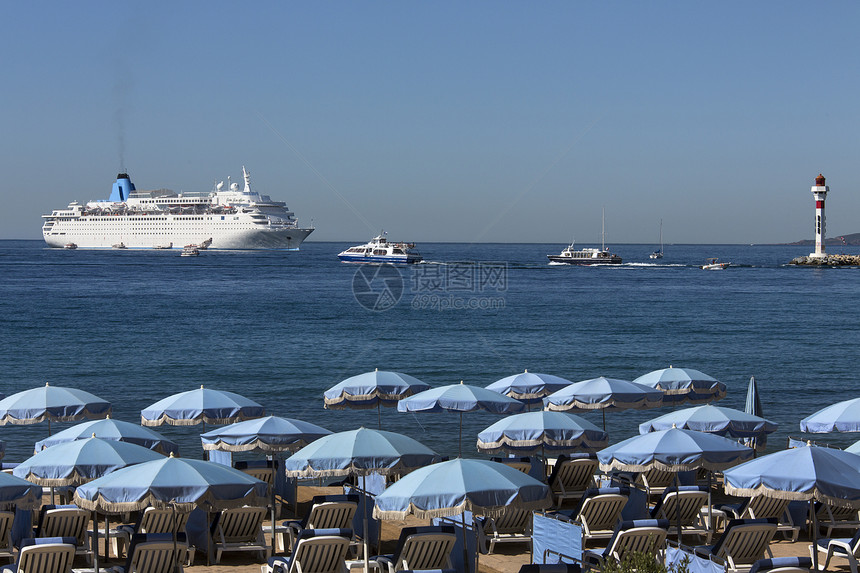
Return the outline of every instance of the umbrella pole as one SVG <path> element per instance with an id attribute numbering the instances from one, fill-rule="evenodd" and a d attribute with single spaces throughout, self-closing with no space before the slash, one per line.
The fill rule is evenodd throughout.
<path id="1" fill-rule="evenodd" d="M 678 539 L 677 539 L 679 546 L 682 544 L 682 529 L 681 512 L 681 508 L 680 503 L 676 503 L 676 511 L 678 531 Z M 676 481 L 676 499 L 680 499 L 680 473 L 675 471 Z"/>
<path id="2" fill-rule="evenodd" d="M 368 541 L 369 533 L 367 509 L 367 500 L 368 494 L 366 488 L 366 475 L 362 474 L 362 490 L 363 512 L 363 549 L 364 573 L 368 573 L 369 569 L 369 545 Z"/>
<path id="3" fill-rule="evenodd" d="M 819 569 L 818 548 L 817 544 L 818 534 L 817 517 L 814 504 L 814 500 L 811 498 L 809 502 L 810 506 L 810 512 L 812 515 L 812 536 L 811 534 L 812 542 L 811 552 L 813 559 L 813 569 L 817 572 Z"/>
<path id="4" fill-rule="evenodd" d="M 175 504 L 171 502 L 170 505 L 172 511 L 171 516 L 171 529 L 173 541 L 173 551 L 174 573 L 180 573 L 181 569 L 181 565 L 179 563 L 179 557 L 177 549 L 177 538 L 176 515 L 176 508 Z"/>
<path id="5" fill-rule="evenodd" d="M 713 471 L 709 470 L 708 475 L 709 480 L 708 483 L 708 519 L 707 528 L 712 530 L 713 526 L 712 505 L 712 501 L 711 497 L 712 493 L 712 483 Z"/>
<path id="6" fill-rule="evenodd" d="M 95 573 L 99 573 L 100 569 L 99 560 L 98 537 L 98 518 L 97 513 L 93 510 L 93 544 L 92 548 L 93 556 L 93 561 L 94 569 Z M 107 536 L 107 530 L 106 533 Z"/>
<path id="7" fill-rule="evenodd" d="M 462 412 L 460 412 L 459 429 L 459 436 L 458 457 L 462 459 Z"/>
<path id="8" fill-rule="evenodd" d="M 605 408 L 603 408 L 602 410 L 601 408 L 603 420 L 603 428 L 604 432 L 606 431 L 605 412 Z"/>
<path id="9" fill-rule="evenodd" d="M 277 470 L 275 462 L 274 455 L 266 457 L 272 461 L 273 472 L 272 477 L 272 484 L 270 485 L 271 495 L 271 546 L 272 555 L 276 554 L 276 509 L 275 505 L 276 501 L 275 492 L 275 483 Z"/>
<path id="10" fill-rule="evenodd" d="M 466 534 L 465 508 L 462 514 L 461 512 L 462 529 L 463 547 L 464 569 L 466 573 L 470 573 L 471 569 L 469 561 Z"/>
<path id="11" fill-rule="evenodd" d="M 378 429 L 382 430 L 381 429 L 381 409 L 380 405 L 381 401 L 377 401 L 377 405 L 378 423 Z"/>

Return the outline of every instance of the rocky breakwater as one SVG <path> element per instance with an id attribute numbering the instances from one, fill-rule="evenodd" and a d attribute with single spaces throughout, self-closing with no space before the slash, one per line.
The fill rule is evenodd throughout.
<path id="1" fill-rule="evenodd" d="M 860 256 L 856 255 L 838 254 L 829 254 L 823 257 L 819 257 L 803 256 L 792 259 L 789 264 L 793 265 L 814 266 L 856 266 L 860 267 Z"/>

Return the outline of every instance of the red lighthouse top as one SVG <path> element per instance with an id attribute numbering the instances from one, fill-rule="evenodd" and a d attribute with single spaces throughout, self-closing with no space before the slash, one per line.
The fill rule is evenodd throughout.
<path id="1" fill-rule="evenodd" d="M 819 174 L 815 179 L 815 184 L 816 186 L 821 187 L 825 186 L 825 177 L 821 174 Z"/>

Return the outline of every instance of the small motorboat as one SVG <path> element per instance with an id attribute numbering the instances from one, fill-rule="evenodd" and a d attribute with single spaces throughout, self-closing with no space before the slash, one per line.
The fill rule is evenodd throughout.
<path id="1" fill-rule="evenodd" d="M 77 249 L 77 244 L 70 242 L 71 243 L 67 243 L 64 245 L 64 249 L 68 250 L 72 250 Z"/>
<path id="2" fill-rule="evenodd" d="M 722 270 L 730 266 L 732 264 L 729 262 L 720 262 L 718 258 L 708 258 L 706 264 L 702 265 L 700 269 L 707 270 Z"/>
<path id="3" fill-rule="evenodd" d="M 112 245 L 112 248 L 117 249 L 125 249 L 127 248 L 123 241 L 119 243 L 115 244 Z"/>
<path id="4" fill-rule="evenodd" d="M 197 245 L 192 244 L 184 246 L 180 256 L 184 257 L 195 256 L 199 256 L 199 250 Z"/>

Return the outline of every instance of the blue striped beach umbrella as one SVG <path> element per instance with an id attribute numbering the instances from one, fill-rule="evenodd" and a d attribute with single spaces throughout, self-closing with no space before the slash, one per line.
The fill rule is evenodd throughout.
<path id="1" fill-rule="evenodd" d="M 633 380 L 634 382 L 654 388 L 664 392 L 664 405 L 675 405 L 684 403 L 701 404 L 722 399 L 726 396 L 726 385 L 714 378 L 695 369 L 689 368 L 674 368 L 671 364 L 669 368 L 661 369 L 650 372 Z"/>
<path id="2" fill-rule="evenodd" d="M 404 398 L 429 389 L 429 385 L 414 377 L 399 372 L 389 371 L 381 371 L 377 369 L 372 372 L 368 372 L 345 379 L 326 391 L 324 395 L 324 407 L 328 409 L 369 409 L 376 408 L 378 415 L 378 423 L 381 430 L 381 419 L 380 406 L 395 407 L 398 401 Z"/>
<path id="3" fill-rule="evenodd" d="M 236 393 L 205 388 L 202 385 L 199 389 L 178 393 L 167 397 L 149 406 L 141 411 L 141 424 L 145 426 L 158 426 L 164 424 L 183 426 L 197 425 L 202 423 L 217 424 L 229 424 L 249 419 L 262 417 L 265 412 L 261 405 Z"/>
<path id="4" fill-rule="evenodd" d="M 543 398 L 574 383 L 566 379 L 554 375 L 539 373 L 533 373 L 526 370 L 523 373 L 505 377 L 487 386 L 486 389 L 491 390 L 529 404 L 541 403 Z"/>
<path id="5" fill-rule="evenodd" d="M 164 455 L 174 454 L 178 455 L 179 451 L 178 445 L 151 429 L 132 423 L 109 418 L 102 420 L 96 420 L 82 423 L 66 429 L 48 438 L 36 442 L 35 447 L 36 452 L 58 444 L 95 437 L 107 440 L 117 440 L 142 446 Z"/>
<path id="6" fill-rule="evenodd" d="M 860 397 L 836 403 L 822 409 L 801 420 L 800 425 L 801 431 L 811 433 L 846 432 L 860 432 Z"/>
<path id="7" fill-rule="evenodd" d="M 10 424 L 21 425 L 35 424 L 47 420 L 50 428 L 51 421 L 62 422 L 104 418 L 112 412 L 110 403 L 88 392 L 73 388 L 51 386 L 46 383 L 44 387 L 37 387 L 11 395 L 0 401 L 0 425 Z"/>

